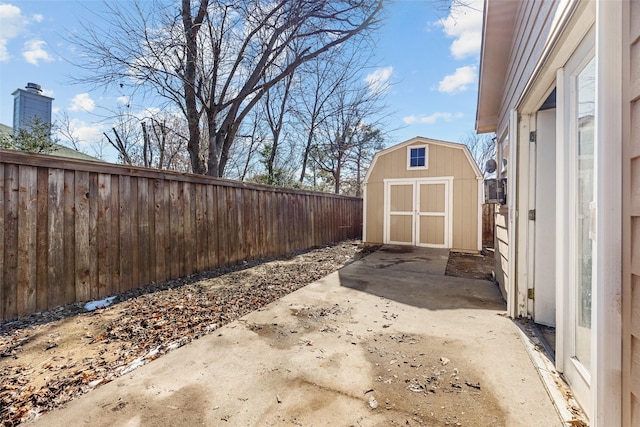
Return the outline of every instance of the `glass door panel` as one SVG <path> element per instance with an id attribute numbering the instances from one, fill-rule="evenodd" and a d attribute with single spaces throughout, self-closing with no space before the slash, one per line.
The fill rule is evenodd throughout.
<path id="1" fill-rule="evenodd" d="M 591 314 L 593 255 L 593 222 L 595 205 L 594 200 L 594 130 L 595 108 L 595 62 L 593 58 L 577 76 L 575 81 L 577 106 L 575 110 L 576 116 L 577 147 L 575 160 L 577 176 L 574 177 L 576 184 L 576 266 L 576 314 L 575 357 L 586 371 L 590 372 L 591 352 Z"/>

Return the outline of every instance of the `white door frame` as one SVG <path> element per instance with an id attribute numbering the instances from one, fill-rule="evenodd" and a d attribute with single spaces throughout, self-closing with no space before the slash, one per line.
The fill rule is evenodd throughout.
<path id="1" fill-rule="evenodd" d="M 591 409 L 590 422 L 593 427 L 622 425 L 622 270 L 621 263 L 622 257 L 622 144 L 625 127 L 623 111 L 623 104 L 628 98 L 623 91 L 625 79 L 622 60 L 629 55 L 624 49 L 623 34 L 624 2 L 596 2 L 595 28 L 590 33 L 591 48 L 595 50 L 596 68 L 595 171 L 595 193 L 596 207 L 594 252 L 595 264 L 592 297 L 591 385 L 590 390 Z M 569 305 L 566 285 L 570 272 L 567 257 L 572 245 L 571 238 L 563 227 L 572 207 L 564 202 L 569 199 L 568 170 L 569 152 L 564 142 L 570 130 L 562 112 L 569 108 L 566 97 L 561 94 L 566 93 L 567 70 L 560 68 L 557 73 L 557 155 L 556 274 L 557 289 L 556 368 L 560 372 L 567 370 L 564 365 L 566 345 L 572 338 L 564 335 L 566 318 L 562 311 Z"/>
<path id="2" fill-rule="evenodd" d="M 557 123 L 562 125 L 557 127 L 557 153 L 558 165 L 562 165 L 562 169 L 557 172 L 557 224 L 558 228 L 556 253 L 558 253 L 556 282 L 560 284 L 558 295 L 562 297 L 558 302 L 563 309 L 557 312 L 557 350 L 556 365 L 559 371 L 564 373 L 569 382 L 575 397 L 579 400 L 590 419 L 593 415 L 594 402 L 592 398 L 592 392 L 596 385 L 592 380 L 592 375 L 595 371 L 595 365 L 592 358 L 588 366 L 583 366 L 575 357 L 576 330 L 574 326 L 576 322 L 576 268 L 574 256 L 577 250 L 576 243 L 577 237 L 575 228 L 576 188 L 575 177 L 577 173 L 577 141 L 573 133 L 577 126 L 573 116 L 577 107 L 575 101 L 574 78 L 595 55 L 592 31 L 577 48 L 565 66 L 558 71 L 557 91 Z M 595 312 L 592 308 L 591 329 L 591 338 L 596 330 Z M 595 340 L 591 339 L 590 357 L 594 356 L 593 345 Z M 599 257 L 593 244 L 594 262 Z M 598 155 L 597 150 L 594 154 L 594 167 Z M 594 143 L 594 148 L 598 144 L 596 136 Z M 597 177 L 597 169 L 593 173 Z"/>
<path id="3" fill-rule="evenodd" d="M 426 178 L 408 179 L 404 178 L 390 179 L 384 179 L 384 210 L 383 233 L 383 243 L 388 244 L 409 245 L 426 247 L 447 248 L 451 248 L 452 236 L 452 225 L 453 219 L 452 215 L 453 197 L 453 177 L 435 177 L 431 178 Z M 445 192 L 445 204 L 443 213 L 421 212 L 419 194 L 419 186 L 423 184 L 444 184 Z M 420 223 L 419 218 L 422 216 L 444 216 L 444 243 L 440 245 L 422 244 L 419 243 Z M 412 216 L 412 240 L 410 243 L 406 242 L 398 242 L 390 240 L 390 217 L 393 215 Z M 390 188 L 394 185 L 411 185 L 413 194 L 413 203 L 411 211 L 390 211 L 390 199 L 391 193 Z"/>

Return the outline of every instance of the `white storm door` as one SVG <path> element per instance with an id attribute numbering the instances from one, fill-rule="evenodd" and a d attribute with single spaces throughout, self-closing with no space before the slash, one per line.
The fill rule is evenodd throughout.
<path id="1" fill-rule="evenodd" d="M 449 181 L 417 181 L 416 199 L 416 246 L 446 248 L 450 247 L 450 214 Z"/>
<path id="2" fill-rule="evenodd" d="M 590 418 L 592 414 L 592 398 L 591 393 L 593 333 L 592 324 L 592 293 L 596 261 L 595 244 L 595 171 L 597 142 L 595 138 L 596 84 L 593 45 L 584 42 L 567 64 L 564 71 L 564 103 L 562 111 L 558 112 L 566 127 L 562 142 L 566 148 L 565 170 L 559 180 L 564 198 L 561 205 L 563 233 L 558 237 L 564 240 L 563 245 L 566 249 L 563 253 L 561 276 L 563 287 L 562 339 L 560 343 L 562 359 L 561 367 L 574 395 Z"/>
<path id="3" fill-rule="evenodd" d="M 415 245 L 415 181 L 385 181 L 385 196 L 384 244 Z"/>

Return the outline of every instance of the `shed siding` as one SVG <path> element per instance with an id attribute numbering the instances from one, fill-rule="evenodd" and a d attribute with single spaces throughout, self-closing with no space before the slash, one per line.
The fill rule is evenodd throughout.
<path id="1" fill-rule="evenodd" d="M 628 205 L 623 207 L 623 235 L 625 239 L 623 251 L 623 306 L 624 310 L 623 327 L 623 425 L 640 425 L 640 2 L 632 1 L 624 5 L 627 9 L 625 15 L 629 17 L 628 27 L 623 27 L 627 32 L 626 39 L 629 43 L 628 58 L 626 58 L 626 73 L 629 77 L 627 95 L 627 103 L 623 112 L 628 111 L 629 121 L 623 122 L 629 130 L 623 153 L 623 204 L 627 201 Z"/>
<path id="2" fill-rule="evenodd" d="M 384 207 L 384 179 L 411 179 L 449 177 L 454 177 L 452 214 L 453 228 L 453 233 L 451 245 L 453 249 L 473 251 L 477 250 L 479 219 L 478 180 L 474 169 L 464 151 L 458 148 L 432 143 L 425 139 L 379 155 L 369 174 L 366 186 L 366 239 L 368 243 L 383 243 Z M 414 170 L 407 170 L 407 151 L 409 147 L 428 144 L 428 169 Z"/>
<path id="3" fill-rule="evenodd" d="M 462 179 L 454 180 L 453 189 L 453 225 L 453 235 L 452 248 L 456 249 L 475 250 L 477 247 L 479 221 L 478 210 L 478 186 L 476 178 L 472 179 Z"/>
<path id="4" fill-rule="evenodd" d="M 367 195 L 366 202 L 366 240 L 370 243 L 383 243 L 383 228 L 384 206 L 384 186 L 383 182 L 369 182 L 367 185 L 365 190 Z"/>

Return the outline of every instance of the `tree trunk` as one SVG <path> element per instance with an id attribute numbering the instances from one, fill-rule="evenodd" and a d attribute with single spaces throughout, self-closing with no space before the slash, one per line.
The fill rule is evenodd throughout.
<path id="1" fill-rule="evenodd" d="M 184 33 L 186 41 L 186 52 L 185 69 L 183 78 L 184 96 L 189 133 L 189 137 L 187 148 L 190 155 L 193 174 L 206 174 L 206 169 L 200 147 L 200 116 L 197 105 L 196 82 L 196 75 L 198 59 L 198 32 L 205 15 L 208 0 L 201 0 L 198 14 L 194 20 L 191 15 L 191 0 L 182 0 L 182 9 L 181 9 Z"/>

